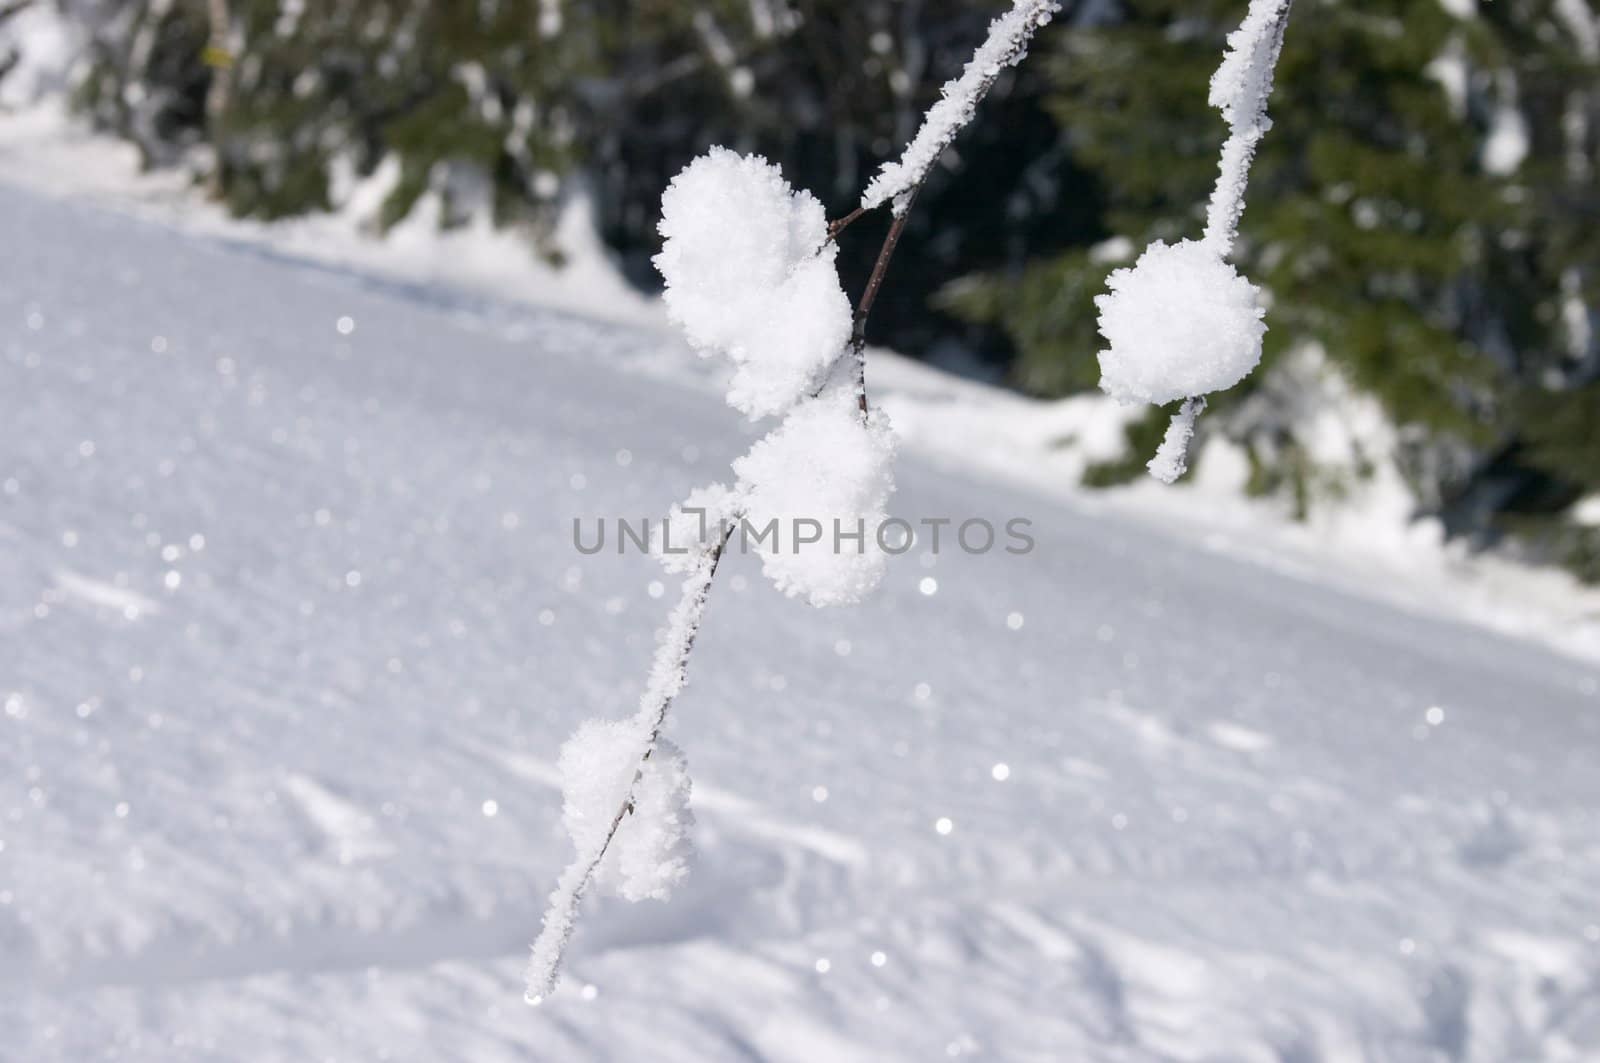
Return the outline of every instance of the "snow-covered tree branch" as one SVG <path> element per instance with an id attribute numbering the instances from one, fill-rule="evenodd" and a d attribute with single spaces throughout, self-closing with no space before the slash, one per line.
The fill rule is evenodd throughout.
<path id="1" fill-rule="evenodd" d="M 1258 288 L 1227 262 L 1244 208 L 1249 168 L 1259 142 L 1272 125 L 1265 112 L 1292 0 L 1253 0 L 1241 25 L 1229 38 L 1227 51 L 1211 82 L 1209 102 L 1221 111 L 1231 130 L 1220 155 L 1219 174 L 1209 205 L 1203 239 L 1169 245 L 1159 240 L 1148 246 L 1133 267 L 1115 270 L 1108 279 L 1109 293 L 1097 297 L 1101 332 L 1111 346 L 1100 355 L 1102 389 L 1122 402 L 1162 404 L 1184 400 L 1148 470 L 1158 479 L 1171 484 L 1185 472 L 1187 450 L 1206 393 L 1233 387 L 1259 364 L 1265 327 Z"/>
<path id="2" fill-rule="evenodd" d="M 1059 8 L 1055 0 L 1020 0 L 996 21 L 962 76 L 949 83 L 901 158 L 876 177 L 856 211 L 830 226 L 816 197 L 790 187 L 777 166 L 718 147 L 693 161 L 669 184 L 662 201 L 660 269 L 669 316 L 701 353 L 725 357 L 734 366 L 726 400 L 753 420 L 781 415 L 781 423 L 733 464 L 736 485 L 703 487 L 677 508 L 668 523 L 680 543 L 691 514 L 715 532 L 686 554 L 661 551 L 662 564 L 685 575 L 681 598 L 660 640 L 639 711 L 625 722 L 589 721 L 565 744 L 560 758 L 566 823 L 576 854 L 557 882 L 527 969 L 527 999 L 536 1005 L 554 989 L 582 898 L 593 883 L 610 879 L 627 899 L 664 898 L 685 872 L 688 782 L 683 757 L 661 737 L 670 706 L 686 682 L 688 662 L 721 558 L 737 525 L 792 527 L 800 519 L 845 532 L 855 551 L 840 549 L 842 539 L 761 543 L 763 571 L 777 589 L 820 607 L 856 603 L 880 583 L 886 559 L 877 534 L 893 484 L 894 439 L 885 417 L 867 403 L 864 370 L 865 325 L 917 191 L 941 153 L 965 126 L 1004 67 L 1021 60 L 1034 33 Z M 891 200 L 896 214 L 863 294 L 853 309 L 840 284 L 836 264 L 838 234 L 849 221 Z M 846 353 L 855 356 L 853 380 L 834 379 Z"/>
<path id="3" fill-rule="evenodd" d="M 932 107 L 899 160 L 886 164 L 870 182 L 862 195 L 861 206 L 869 210 L 891 201 L 895 215 L 904 215 L 916 191 L 941 156 L 973 118 L 978 105 L 1007 66 L 1014 66 L 1025 58 L 1032 36 L 1059 11 L 1059 0 L 1018 0 L 1011 9 L 993 22 L 988 36 L 959 77 L 944 84 L 940 100 Z"/>
<path id="4" fill-rule="evenodd" d="M 608 855 L 635 865 L 623 884 L 623 893 L 633 899 L 665 895 L 687 869 L 675 852 L 683 842 L 688 791 L 681 755 L 662 756 L 661 731 L 673 699 L 686 683 L 688 663 L 726 538 L 696 552 L 678 602 L 658 643 L 646 688 L 635 716 L 620 722 L 588 721 L 564 746 L 559 764 L 563 782 L 564 820 L 577 852 L 557 883 L 540 933 L 533 946 L 527 973 L 527 997 L 532 1004 L 554 988 L 561 958 L 572 933 L 578 905 Z M 628 836 L 639 857 L 632 861 L 612 848 L 624 818 L 643 808 L 642 793 L 659 789 L 664 780 L 667 791 Z"/>

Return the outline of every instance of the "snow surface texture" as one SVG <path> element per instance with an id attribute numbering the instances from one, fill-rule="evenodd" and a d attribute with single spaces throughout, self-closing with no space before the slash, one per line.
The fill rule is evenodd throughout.
<path id="1" fill-rule="evenodd" d="M 864 423 L 852 392 L 838 388 L 802 405 L 789 415 L 781 426 L 734 463 L 749 523 L 759 532 L 775 521 L 777 534 L 761 549 L 763 573 L 786 595 L 803 598 L 815 607 L 858 603 L 880 583 L 887 558 L 878 539 L 893 481 L 894 438 L 884 415 L 875 410 Z"/>
<path id="2" fill-rule="evenodd" d="M 842 351 L 851 333 L 852 306 L 840 285 L 835 265 L 837 245 L 827 239 L 827 222 L 822 205 L 809 192 L 792 190 L 777 167 L 756 156 L 743 156 L 719 146 L 690 163 L 670 184 L 664 195 L 659 230 L 665 242 L 655 261 L 666 283 L 664 298 L 670 316 L 698 350 L 726 354 L 737 367 L 727 400 L 753 419 L 782 412 L 810 390 Z"/>
<path id="3" fill-rule="evenodd" d="M 973 119 L 977 106 L 1004 69 L 1025 59 L 1030 41 L 1037 30 L 1048 23 L 1060 7 L 1059 0 L 1017 0 L 1011 9 L 992 21 L 987 37 L 958 77 L 944 84 L 940 99 L 930 108 L 923 122 L 898 161 L 886 163 L 864 190 L 860 206 L 869 210 L 891 201 L 895 215 L 904 213 L 910 192 L 918 186 L 964 127 Z"/>
<path id="4" fill-rule="evenodd" d="M 1220 153 L 1219 176 L 1209 204 L 1205 234 L 1202 241 L 1152 242 L 1132 268 L 1115 269 L 1108 279 L 1109 294 L 1096 296 L 1100 330 L 1111 346 L 1100 353 L 1101 388 L 1121 402 L 1161 404 L 1235 386 L 1259 364 L 1264 332 L 1259 290 L 1225 261 L 1233 246 L 1242 213 L 1250 163 L 1259 142 L 1271 125 L 1265 112 L 1291 0 L 1253 0 L 1241 25 L 1228 38 L 1228 49 L 1210 85 L 1209 103 L 1221 110 L 1231 132 Z M 1172 421 L 1148 470 L 1159 480 L 1170 484 L 1185 472 L 1187 448 L 1200 407 L 1188 401 Z"/>
<path id="5" fill-rule="evenodd" d="M 661 611 L 654 559 L 574 552 L 572 515 L 646 512 L 712 478 L 750 444 L 701 361 L 659 332 L 639 331 L 319 264 L 239 235 L 200 235 L 1 187 L 0 304 L 0 1021 L 0 1058 L 28 1063 L 247 1061 L 926 1061 L 1585 1060 L 1598 1024 L 1600 674 L 1592 667 L 1462 623 L 1373 600 L 1412 583 L 1426 553 L 1337 589 L 1341 538 L 1299 549 L 1263 519 L 1213 525 L 1185 490 L 1066 496 L 1048 442 L 1120 409 L 1030 402 L 888 358 L 873 385 L 917 443 L 897 461 L 897 514 L 1029 515 L 1039 545 L 1026 558 L 919 549 L 889 563 L 881 592 L 852 610 L 817 611 L 762 588 L 757 559 L 729 556 L 671 737 L 694 754 L 697 869 L 666 908 L 595 898 L 562 988 L 536 1010 L 519 1004 L 528 930 L 567 854 L 556 752 L 573 728 L 632 696 Z M 1462 610 L 1468 598 L 1443 576 L 1416 591 Z M 1126 512 L 1140 498 L 1169 507 L 1146 519 Z"/>
<path id="6" fill-rule="evenodd" d="M 11 14 L 0 19 L 0 90 L 0 112 L 30 105 L 40 100 L 65 93 L 69 86 L 68 73 L 73 63 L 86 49 L 80 24 L 62 15 L 55 4 L 33 3 L 16 10 L 12 4 L 0 2 L 0 11 L 10 10 Z"/>

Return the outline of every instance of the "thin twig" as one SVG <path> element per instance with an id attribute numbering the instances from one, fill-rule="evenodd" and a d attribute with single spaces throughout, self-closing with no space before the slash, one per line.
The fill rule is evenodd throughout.
<path id="1" fill-rule="evenodd" d="M 840 233 L 851 224 L 862 217 L 867 213 L 867 208 L 858 206 L 848 214 L 830 223 L 828 227 L 827 237 L 829 241 L 835 241 Z"/>
<path id="2" fill-rule="evenodd" d="M 865 383 L 865 333 L 867 321 L 884 279 L 888 266 L 907 223 L 910 208 L 923 183 L 920 179 L 905 195 L 902 208 L 895 215 L 855 311 L 849 349 L 855 363 L 856 390 L 859 410 L 863 418 L 867 416 L 869 409 Z"/>

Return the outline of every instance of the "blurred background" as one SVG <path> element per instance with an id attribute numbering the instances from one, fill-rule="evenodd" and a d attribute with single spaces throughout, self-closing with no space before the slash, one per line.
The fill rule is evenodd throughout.
<path id="1" fill-rule="evenodd" d="M 1585 0 L 1299 0 L 1290 26 L 1272 104 L 1274 127 L 1252 174 L 1239 266 L 1270 292 L 1267 369 L 1215 401 L 1202 430 L 1244 458 L 1243 492 L 1274 497 L 1298 517 L 1338 504 L 1381 467 L 1404 479 L 1413 517 L 1434 516 L 1451 537 L 1566 565 L 1591 582 L 1600 578 L 1600 185 L 1600 24 Z M 80 34 L 67 85 L 76 111 L 137 147 L 147 167 L 184 169 L 238 216 L 275 219 L 342 209 L 352 187 L 381 178 L 374 231 L 402 223 L 427 201 L 444 228 L 483 218 L 526 235 L 528 255 L 562 261 L 557 219 L 581 201 L 631 282 L 650 291 L 659 194 L 673 173 L 712 143 L 765 154 L 842 216 L 881 161 L 894 156 L 1003 5 L 993 0 L 0 0 L 0 21 L 48 8 Z M 1206 84 L 1244 0 L 1070 0 L 1029 61 L 1006 75 L 922 195 L 873 323 L 873 341 L 961 373 L 1047 398 L 1094 390 L 1098 376 L 1093 300 L 1108 273 L 1151 239 L 1197 236 L 1225 126 L 1206 104 Z M 1092 463 L 1085 482 L 1111 485 L 1138 475 L 1165 422 L 1165 410 L 1129 422 L 1126 458 Z M 886 222 L 874 217 L 842 240 L 847 288 L 859 290 Z M 1320 409 L 1354 401 L 1375 403 L 1382 430 L 1347 430 L 1330 445 Z M 22 46 L 0 44 L 0 71 L 29 76 Z"/>

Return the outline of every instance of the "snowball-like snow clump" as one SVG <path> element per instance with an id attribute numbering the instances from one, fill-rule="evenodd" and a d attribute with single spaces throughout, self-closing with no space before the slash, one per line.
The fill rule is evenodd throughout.
<path id="1" fill-rule="evenodd" d="M 1259 363 L 1265 326 L 1256 287 L 1199 241 L 1185 241 L 1172 245 L 1153 242 L 1132 267 L 1115 270 L 1108 278 L 1109 293 L 1096 297 L 1100 330 L 1111 346 L 1099 355 L 1102 389 L 1121 402 L 1161 404 L 1230 387 L 1242 380 Z"/>
<path id="2" fill-rule="evenodd" d="M 864 423 L 851 394 L 830 393 L 794 409 L 780 426 L 734 463 L 746 507 L 749 542 L 760 549 L 764 573 L 784 594 L 806 598 L 815 607 L 858 602 L 880 582 L 887 558 L 877 540 L 887 499 L 893 489 L 892 462 L 896 443 L 885 418 L 877 410 Z M 757 539 L 775 521 L 775 535 Z"/>
<path id="3" fill-rule="evenodd" d="M 662 737 L 643 760 L 644 739 L 637 718 L 623 721 L 589 720 L 562 747 L 559 763 L 564 798 L 563 821 L 580 854 L 598 850 L 632 784 L 631 811 L 625 813 L 592 881 L 631 901 L 668 898 L 673 887 L 687 876 L 691 850 L 687 835 L 694 822 L 688 807 L 690 783 L 685 759 L 677 747 Z"/>
<path id="4" fill-rule="evenodd" d="M 758 156 L 744 156 L 720 147 L 694 160 L 672 180 L 663 196 L 660 230 L 665 245 L 654 261 L 666 283 L 664 298 L 670 316 L 699 351 L 725 353 L 736 366 L 727 401 L 753 419 L 781 412 L 810 392 L 850 339 L 852 307 L 839 282 L 835 263 L 837 245 L 828 240 L 824 207 L 809 192 L 793 190 L 777 167 Z"/>

